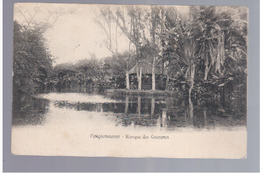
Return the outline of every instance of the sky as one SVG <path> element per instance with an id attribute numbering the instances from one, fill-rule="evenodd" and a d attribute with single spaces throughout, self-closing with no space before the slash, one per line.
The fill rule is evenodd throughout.
<path id="1" fill-rule="evenodd" d="M 95 54 L 98 59 L 109 56 L 111 56 L 111 52 L 107 49 L 105 41 L 107 38 L 104 30 L 94 21 L 97 19 L 104 21 L 99 17 L 99 8 L 105 5 L 73 4 L 65 4 L 43 3 L 17 3 L 14 8 L 14 20 L 16 20 L 22 24 L 26 24 L 31 21 L 46 22 L 52 24 L 52 27 L 45 32 L 44 36 L 46 40 L 46 44 L 51 54 L 55 57 L 56 61 L 53 65 L 64 63 L 72 63 L 85 58 L 90 58 L 90 54 Z M 118 32 L 117 38 L 118 42 L 118 52 L 122 52 L 129 49 L 129 40 L 122 33 Z M 187 11 L 187 7 L 183 6 L 178 7 L 178 9 L 183 12 Z M 112 35 L 115 39 L 115 32 L 116 28 L 114 24 L 112 27 Z M 112 39 L 112 46 L 115 47 L 115 43 Z M 64 12 L 66 14 L 59 15 Z"/>

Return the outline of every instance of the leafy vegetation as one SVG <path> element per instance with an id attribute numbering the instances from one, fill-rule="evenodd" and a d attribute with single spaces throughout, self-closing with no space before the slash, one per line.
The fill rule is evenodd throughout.
<path id="1" fill-rule="evenodd" d="M 47 83 L 48 77 L 52 70 L 52 59 L 50 54 L 45 46 L 43 35 L 44 27 L 29 28 L 25 28 L 15 21 L 14 23 L 13 56 L 13 95 L 14 95 L 13 99 L 14 105 L 18 106 L 22 106 L 21 101 L 26 99 L 27 96 L 32 95 L 36 93 L 43 92 Z"/>

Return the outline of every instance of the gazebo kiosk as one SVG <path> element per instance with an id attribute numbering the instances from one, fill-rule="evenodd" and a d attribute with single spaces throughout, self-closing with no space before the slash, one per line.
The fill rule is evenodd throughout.
<path id="1" fill-rule="evenodd" d="M 140 63 L 136 65 L 131 69 L 129 71 L 129 77 L 130 89 L 137 89 L 138 87 L 138 83 L 137 74 L 139 74 L 141 70 L 142 72 L 142 76 L 141 89 L 144 90 L 151 90 L 152 88 L 152 63 L 146 62 L 140 62 Z M 156 89 L 161 90 L 165 90 L 165 88 L 166 80 L 165 75 L 163 75 L 161 66 L 155 66 L 155 77 Z"/>

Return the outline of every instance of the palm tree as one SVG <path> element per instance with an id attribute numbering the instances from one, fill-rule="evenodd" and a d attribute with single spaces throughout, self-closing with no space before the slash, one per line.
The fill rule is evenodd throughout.
<path id="1" fill-rule="evenodd" d="M 183 21 L 179 19 L 175 27 L 174 27 L 169 30 L 168 30 L 166 38 L 167 46 L 168 47 L 165 51 L 165 53 L 169 52 L 168 53 L 169 58 L 168 61 L 174 61 L 174 68 L 179 69 L 179 71 L 186 80 L 186 82 L 189 86 L 189 97 L 191 97 L 192 90 L 194 86 L 194 82 L 196 70 L 196 67 L 198 62 L 198 58 L 197 51 L 198 47 L 193 35 L 191 26 L 189 22 Z"/>
<path id="2" fill-rule="evenodd" d="M 241 8 L 233 7 L 200 7 L 199 12 L 195 12 L 192 18 L 191 24 L 192 28 L 194 37 L 200 46 L 198 51 L 205 68 L 204 73 L 204 80 L 207 81 L 210 72 L 215 75 L 220 77 L 224 77 L 224 73 L 226 70 L 226 58 L 232 59 L 234 64 L 240 59 L 242 54 L 245 58 L 247 55 L 247 18 L 245 9 Z"/>
<path id="3" fill-rule="evenodd" d="M 210 75 L 210 80 L 216 80 L 216 78 L 225 78 L 236 69 L 241 71 L 240 73 L 246 69 L 247 45 L 247 12 L 245 8 L 229 7 L 191 7 L 189 18 L 185 20 L 178 18 L 173 26 L 167 30 L 166 39 L 167 45 L 165 52 L 170 58 L 168 59 L 176 61 L 174 65 L 186 79 L 190 87 L 189 94 L 191 94 L 194 82 L 194 77 L 198 78 L 201 80 L 207 81 Z M 198 72 L 204 73 L 203 80 L 198 76 Z M 204 67 L 196 69 L 196 65 L 201 64 Z M 233 66 L 229 64 L 233 62 Z"/>

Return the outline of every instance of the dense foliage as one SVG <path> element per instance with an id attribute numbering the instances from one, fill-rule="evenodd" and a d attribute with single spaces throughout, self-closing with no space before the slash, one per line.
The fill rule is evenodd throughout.
<path id="1" fill-rule="evenodd" d="M 168 67 L 171 69 L 175 69 L 175 72 L 170 76 L 176 79 L 175 83 L 172 85 L 176 86 L 182 83 L 186 83 L 189 89 L 190 95 L 194 87 L 194 95 L 200 95 L 198 96 L 208 95 L 215 96 L 215 94 L 220 93 L 229 97 L 234 97 L 235 93 L 239 89 L 244 91 L 241 94 L 245 96 L 247 77 L 247 13 L 246 8 L 240 7 L 191 7 L 191 16 L 186 20 L 179 20 L 175 26 L 171 28 L 169 28 L 165 38 L 167 47 L 164 52 L 168 57 Z M 172 23 L 176 23 L 176 21 L 168 21 Z"/>
<path id="2" fill-rule="evenodd" d="M 47 87 L 49 90 L 54 89 L 60 91 L 66 88 L 74 88 L 78 86 L 89 87 L 99 87 L 101 84 L 105 88 L 115 87 L 116 78 L 118 79 L 122 79 L 124 83 L 125 74 L 127 70 L 127 66 L 130 68 L 134 66 L 132 59 L 130 59 L 133 55 L 127 52 L 122 53 L 118 53 L 108 57 L 103 58 L 98 60 L 93 53 L 90 58 L 82 59 L 75 63 L 65 63 L 56 65 L 53 69 L 48 79 L 48 83 Z"/>
<path id="3" fill-rule="evenodd" d="M 51 56 L 48 51 L 44 44 L 44 40 L 43 36 L 44 28 L 40 27 L 30 28 L 22 27 L 19 23 L 15 21 L 14 24 L 13 50 L 13 96 L 14 94 L 13 101 L 15 106 L 21 106 L 21 101 L 26 99 L 26 97 L 32 95 L 36 93 L 43 92 L 45 87 L 47 83 L 47 80 L 52 69 L 52 61 Z"/>

